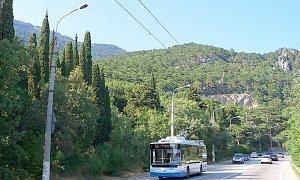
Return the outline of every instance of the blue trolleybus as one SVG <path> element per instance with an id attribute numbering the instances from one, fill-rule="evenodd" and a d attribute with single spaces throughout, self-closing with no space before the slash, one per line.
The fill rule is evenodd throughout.
<path id="1" fill-rule="evenodd" d="M 150 143 L 150 176 L 155 177 L 159 177 L 159 179 L 163 179 L 165 177 L 184 177 L 189 178 L 190 175 L 195 174 L 200 174 L 207 170 L 207 155 L 206 146 L 202 140 L 187 140 L 183 137 L 169 137 L 160 140 L 154 143 Z"/>

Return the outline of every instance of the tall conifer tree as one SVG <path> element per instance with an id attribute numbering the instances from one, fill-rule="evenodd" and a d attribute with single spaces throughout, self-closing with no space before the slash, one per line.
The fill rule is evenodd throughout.
<path id="1" fill-rule="evenodd" d="M 61 63 L 60 64 L 62 76 L 66 76 L 65 77 L 68 75 L 67 71 L 68 73 L 67 68 L 67 67 L 65 59 L 65 49 L 64 49 L 62 54 Z"/>
<path id="2" fill-rule="evenodd" d="M 85 51 L 85 47 L 84 43 L 83 43 L 80 49 L 79 61 L 79 65 L 82 73 L 84 75 L 84 79 L 86 83 L 87 82 L 86 69 L 86 58 Z"/>
<path id="3" fill-rule="evenodd" d="M 91 37 L 90 32 L 86 32 L 85 35 L 84 40 L 86 60 L 86 78 L 87 82 L 89 85 L 92 84 L 92 63 L 91 46 Z"/>
<path id="4" fill-rule="evenodd" d="M 30 38 L 29 47 L 29 48 L 31 55 L 32 53 L 30 67 L 29 66 L 28 88 L 29 92 L 33 97 L 34 99 L 38 99 L 40 94 L 39 85 L 38 87 L 39 82 L 41 79 L 40 65 L 38 57 L 37 47 L 36 34 L 34 33 L 33 32 Z"/>
<path id="5" fill-rule="evenodd" d="M 104 88 L 104 113 L 105 121 L 104 125 L 105 133 L 104 139 L 105 141 L 109 141 L 112 129 L 111 113 L 110 100 L 109 91 L 107 86 L 105 86 L 105 77 L 103 69 L 101 69 L 100 72 L 101 81 L 103 85 L 102 85 Z"/>
<path id="6" fill-rule="evenodd" d="M 14 33 L 13 18 L 14 20 L 13 11 L 13 0 L 4 0 L 0 1 L 0 40 L 7 39 L 11 41 L 12 41 L 14 37 Z"/>
<path id="7" fill-rule="evenodd" d="M 49 72 L 51 69 L 51 67 L 53 55 L 57 52 L 54 52 L 54 42 L 55 44 L 54 40 L 55 32 L 53 29 L 51 37 L 52 37 L 52 38 L 50 42 L 49 53 L 50 54 L 49 59 Z"/>
<path id="8" fill-rule="evenodd" d="M 43 21 L 41 32 L 40 42 L 39 49 L 39 59 L 41 66 L 41 76 L 44 81 L 47 82 L 49 81 L 49 32 L 50 34 L 48 18 L 48 13 L 47 11 Z"/>
<path id="9" fill-rule="evenodd" d="M 79 60 L 78 45 L 78 38 L 77 33 L 75 37 L 74 48 L 73 54 L 74 64 L 74 68 L 79 65 Z"/>
<path id="10" fill-rule="evenodd" d="M 68 76 L 73 69 L 73 47 L 71 42 L 68 42 L 65 49 L 65 56 L 66 70 Z"/>
<path id="11" fill-rule="evenodd" d="M 99 117 L 97 120 L 97 128 L 95 142 L 94 140 L 94 145 L 102 144 L 103 143 L 109 141 L 110 136 L 112 128 L 111 117 L 111 111 L 108 90 L 105 86 L 105 84 L 104 73 L 99 71 L 99 67 L 100 66 L 97 65 L 93 66 L 92 85 L 95 91 L 96 97 L 95 102 L 97 105 L 99 109 Z"/>
<path id="12" fill-rule="evenodd" d="M 153 99 L 153 103 L 155 108 L 158 109 L 160 109 L 161 105 L 159 104 L 161 104 L 159 95 L 156 88 L 156 84 L 155 77 L 153 71 L 151 73 L 152 77 L 150 86 L 150 90 L 152 95 L 151 95 Z"/>

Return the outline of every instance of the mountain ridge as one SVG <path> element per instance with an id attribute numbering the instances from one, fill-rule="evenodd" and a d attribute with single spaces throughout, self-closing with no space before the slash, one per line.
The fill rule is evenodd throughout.
<path id="1" fill-rule="evenodd" d="M 41 27 L 39 26 L 35 26 L 30 23 L 25 22 L 18 20 L 14 20 L 14 24 L 15 32 L 16 36 L 26 45 L 30 44 L 29 43 L 29 40 L 32 33 L 36 33 L 37 39 L 38 44 L 39 42 Z M 107 58 L 115 56 L 121 54 L 126 53 L 127 51 L 115 45 L 110 44 L 94 43 L 92 45 L 92 59 L 96 59 Z M 58 32 L 57 31 L 58 47 L 60 51 L 62 51 L 66 44 L 71 41 L 73 43 L 74 43 L 74 39 L 70 37 L 63 35 Z M 78 42 L 79 47 L 80 49 L 81 43 L 82 42 Z"/>

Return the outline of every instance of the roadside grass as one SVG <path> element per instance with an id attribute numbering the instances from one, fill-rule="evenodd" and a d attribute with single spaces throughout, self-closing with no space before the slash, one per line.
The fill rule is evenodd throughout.
<path id="1" fill-rule="evenodd" d="M 292 163 L 293 169 L 296 175 L 300 178 L 300 168 L 293 164 Z"/>

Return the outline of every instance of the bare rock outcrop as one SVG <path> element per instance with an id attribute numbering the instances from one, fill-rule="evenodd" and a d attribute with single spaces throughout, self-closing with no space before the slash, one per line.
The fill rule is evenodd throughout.
<path id="1" fill-rule="evenodd" d="M 291 67 L 288 60 L 288 49 L 284 48 L 286 49 L 284 49 L 281 51 L 281 55 L 278 56 L 278 61 L 277 59 L 278 66 L 285 70 L 286 71 L 291 71 Z"/>
<path id="2" fill-rule="evenodd" d="M 248 108 L 251 109 L 257 107 L 258 104 L 257 103 L 253 98 L 251 95 L 247 94 L 219 94 L 217 95 L 213 95 L 207 96 L 207 98 L 211 98 L 216 100 L 224 104 L 231 103 L 237 104 Z"/>

